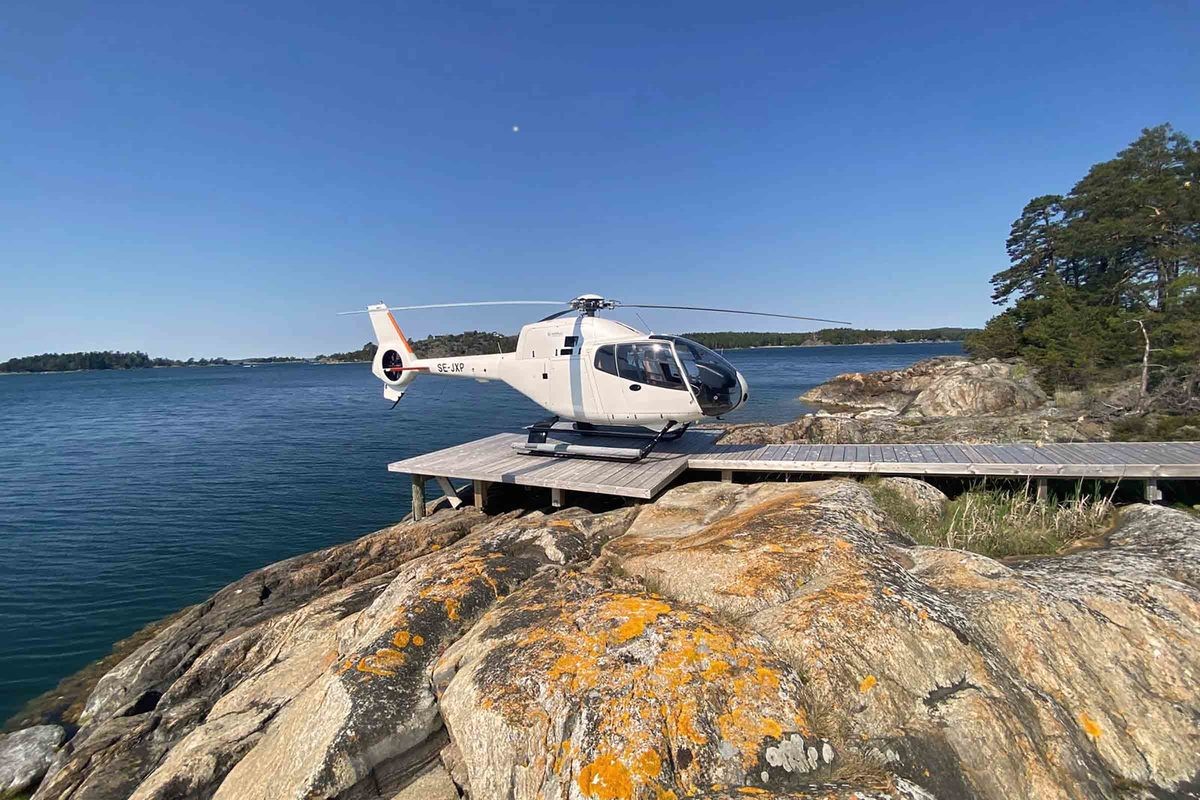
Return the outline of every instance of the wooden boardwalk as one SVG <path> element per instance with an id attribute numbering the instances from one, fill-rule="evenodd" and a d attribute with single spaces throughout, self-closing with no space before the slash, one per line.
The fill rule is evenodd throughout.
<path id="1" fill-rule="evenodd" d="M 1156 499 L 1156 479 L 1200 479 L 1200 442 L 1007 444 L 985 445 L 941 444 L 788 444 L 758 445 L 717 443 L 718 431 L 695 430 L 673 442 L 663 443 L 643 461 L 633 463 L 576 458 L 558 458 L 518 453 L 511 445 L 525 440 L 525 434 L 504 433 L 390 464 L 388 470 L 413 475 L 414 509 L 428 478 L 436 479 L 449 494 L 455 494 L 449 479 L 465 479 L 475 482 L 477 502 L 481 502 L 489 483 L 505 483 L 551 489 L 554 504 L 561 504 L 563 491 L 570 490 L 650 500 L 687 470 L 719 471 L 723 480 L 731 480 L 735 472 L 775 474 L 853 474 L 1029 477 L 1038 480 L 1040 492 L 1049 478 L 1097 478 L 1146 480 L 1148 499 Z M 588 444 L 611 444 L 598 437 Z"/>

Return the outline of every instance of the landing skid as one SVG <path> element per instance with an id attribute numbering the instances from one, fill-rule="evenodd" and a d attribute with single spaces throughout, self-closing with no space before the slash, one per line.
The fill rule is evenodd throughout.
<path id="1" fill-rule="evenodd" d="M 577 457 L 634 462 L 644 459 L 659 442 L 677 440 L 686 431 L 690 424 L 679 425 L 671 420 L 658 432 L 639 427 L 598 425 L 575 422 L 561 423 L 558 417 L 553 417 L 528 427 L 528 440 L 524 443 L 514 443 L 512 447 L 522 453 L 555 457 Z M 639 446 L 624 447 L 611 445 L 572 444 L 559 441 L 546 441 L 550 434 L 557 436 L 598 437 L 606 439 L 631 439 L 643 441 Z"/>

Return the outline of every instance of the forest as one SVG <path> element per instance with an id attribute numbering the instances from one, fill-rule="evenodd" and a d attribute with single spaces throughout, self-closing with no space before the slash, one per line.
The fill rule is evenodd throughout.
<path id="1" fill-rule="evenodd" d="M 1066 194 L 1044 194 L 1030 200 L 1013 223 L 1007 242 L 1008 264 L 992 277 L 993 301 L 1004 309 L 987 323 L 983 330 L 966 337 L 967 352 L 977 357 L 1022 357 L 1037 368 L 1046 388 L 1084 388 L 1096 383 L 1133 377 L 1139 380 L 1142 409 L 1186 413 L 1200 407 L 1200 143 L 1165 124 L 1143 130 L 1137 139 L 1111 159 L 1094 165 Z"/>

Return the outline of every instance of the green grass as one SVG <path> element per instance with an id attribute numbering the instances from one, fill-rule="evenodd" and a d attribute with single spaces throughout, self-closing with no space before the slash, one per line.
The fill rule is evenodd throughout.
<path id="1" fill-rule="evenodd" d="M 1074 497 L 1061 502 L 1037 502 L 1029 491 L 977 488 L 963 493 L 949 502 L 941 514 L 923 515 L 899 495 L 876 483 L 867 482 L 876 501 L 898 526 L 920 544 L 967 550 L 993 557 L 1045 554 L 1055 553 L 1071 542 L 1104 532 L 1111 526 L 1115 512 L 1110 497 L 1091 498 L 1078 491 Z"/>

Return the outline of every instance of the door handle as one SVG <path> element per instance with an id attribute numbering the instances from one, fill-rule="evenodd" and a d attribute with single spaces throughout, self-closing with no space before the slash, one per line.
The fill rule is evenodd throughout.
<path id="1" fill-rule="evenodd" d="M 641 386 L 637 384 L 632 384 L 628 387 L 632 391 L 639 391 L 641 390 Z"/>

